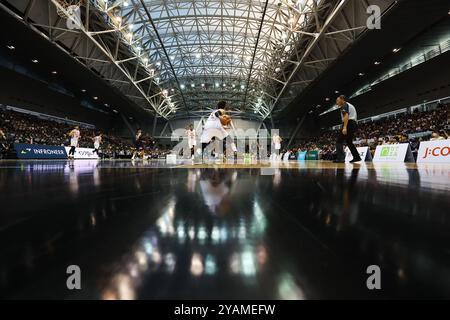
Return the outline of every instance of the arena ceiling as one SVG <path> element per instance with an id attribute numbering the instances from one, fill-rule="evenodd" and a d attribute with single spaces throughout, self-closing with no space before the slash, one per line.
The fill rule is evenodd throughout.
<path id="1" fill-rule="evenodd" d="M 194 0 L 187 1 L 151 0 L 8 0 L 2 2 L 2 7 L 59 46 L 85 66 L 99 75 L 144 109 L 166 119 L 204 116 L 220 100 L 227 100 L 232 107 L 234 115 L 263 120 L 282 110 L 325 70 L 367 30 L 368 6 L 377 4 L 384 13 L 396 0 Z"/>

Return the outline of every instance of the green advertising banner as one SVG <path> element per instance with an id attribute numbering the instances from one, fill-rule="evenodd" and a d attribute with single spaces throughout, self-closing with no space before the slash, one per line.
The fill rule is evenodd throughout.
<path id="1" fill-rule="evenodd" d="M 317 150 L 313 150 L 315 151 L 308 151 L 306 155 L 306 160 L 319 160 L 319 154 Z"/>

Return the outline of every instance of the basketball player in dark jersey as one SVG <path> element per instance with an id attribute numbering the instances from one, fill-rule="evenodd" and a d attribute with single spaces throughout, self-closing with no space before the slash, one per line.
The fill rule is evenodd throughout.
<path id="1" fill-rule="evenodd" d="M 132 158 L 133 161 L 139 153 L 143 150 L 142 135 L 142 130 L 140 129 L 138 129 L 135 136 L 134 141 L 134 147 L 135 149 Z"/>

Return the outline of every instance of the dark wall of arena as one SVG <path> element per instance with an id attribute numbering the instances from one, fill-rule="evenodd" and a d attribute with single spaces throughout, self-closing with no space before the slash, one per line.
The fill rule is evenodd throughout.
<path id="1" fill-rule="evenodd" d="M 420 104 L 427 101 L 431 101 L 445 97 L 450 96 L 450 77 L 447 69 L 450 64 L 450 52 L 447 52 L 429 61 L 419 65 L 392 78 L 373 86 L 371 91 L 350 100 L 356 107 L 358 111 L 358 115 L 360 119 L 395 110 Z M 329 127 L 340 123 L 339 111 L 334 111 L 319 118 L 319 126 L 324 127 Z"/>
<path id="2" fill-rule="evenodd" d="M 130 130 L 124 121 L 121 115 L 112 112 L 105 113 L 90 109 L 85 106 L 81 105 L 81 98 L 77 96 L 73 97 L 49 88 L 48 83 L 42 82 L 5 68 L 0 68 L 0 81 L 2 84 L 2 90 L 0 90 L 0 104 L 16 107 L 69 119 L 96 125 L 100 130 L 111 131 L 122 136 L 130 136 Z M 141 119 L 127 118 L 127 120 L 133 130 L 141 126 L 145 131 L 151 130 L 152 118 L 144 122 Z"/>
<path id="3" fill-rule="evenodd" d="M 63 51 L 64 45 L 56 40 L 56 45 L 32 30 L 5 11 L 0 10 L 0 25 L 6 30 L 15 30 L 2 34 L 0 49 L 0 79 L 2 86 L 0 93 L 0 103 L 52 115 L 93 124 L 103 130 L 123 136 L 130 136 L 137 127 L 144 128 L 147 132 L 151 131 L 154 116 L 149 112 L 144 110 L 111 86 L 93 70 L 88 70 L 71 56 Z M 8 49 L 9 45 L 14 45 L 14 50 Z M 54 70 L 58 74 L 51 74 Z M 115 109 L 120 113 L 113 113 Z M 99 100 L 93 99 L 95 95 Z M 32 62 L 36 58 L 36 63 Z"/>
<path id="4" fill-rule="evenodd" d="M 102 128 L 108 128 L 114 125 L 115 119 L 103 113 L 88 109 L 80 106 L 80 100 L 49 89 L 47 83 L 41 82 L 1 67 L 0 72 L 0 80 L 2 84 L 2 89 L 0 92 L 0 104 L 9 105 L 42 113 L 84 122 L 94 124 Z"/>

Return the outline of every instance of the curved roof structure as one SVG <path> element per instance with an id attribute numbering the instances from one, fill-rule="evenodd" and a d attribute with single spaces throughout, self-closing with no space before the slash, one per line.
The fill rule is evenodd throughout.
<path id="1" fill-rule="evenodd" d="M 314 0 L 306 0 L 296 2 L 235 0 L 231 1 L 214 0 L 202 1 L 166 1 L 156 0 L 150 1 L 130 0 L 120 6 L 113 14 L 122 16 L 122 24 L 128 25 L 135 39 L 136 52 L 141 54 L 141 59 L 149 60 L 159 84 L 169 92 L 178 112 L 186 113 L 193 112 L 214 106 L 220 98 L 226 100 L 237 110 L 264 114 L 262 107 L 265 92 L 276 83 L 278 75 L 286 61 L 291 55 L 300 34 L 289 31 L 295 23 L 297 30 L 306 30 L 314 18 L 314 14 L 329 7 Z"/>
<path id="2" fill-rule="evenodd" d="M 37 27 L 55 41 L 81 62 L 98 73 L 132 100 L 151 112 L 167 119 L 200 116 L 214 108 L 218 100 L 227 100 L 237 116 L 264 119 L 289 105 L 295 97 L 325 70 L 350 45 L 367 29 L 368 7 L 375 4 L 383 13 L 395 0 L 182 0 L 48 0 L 48 4 L 36 3 L 27 11 L 32 0 L 9 1 L 26 15 L 32 16 L 32 26 Z"/>

